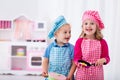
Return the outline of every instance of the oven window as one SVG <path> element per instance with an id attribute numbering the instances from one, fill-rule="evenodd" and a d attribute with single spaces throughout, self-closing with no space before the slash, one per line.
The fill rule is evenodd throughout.
<path id="1" fill-rule="evenodd" d="M 41 66 L 42 62 L 42 57 L 32 57 L 31 60 L 31 65 L 34 66 Z"/>

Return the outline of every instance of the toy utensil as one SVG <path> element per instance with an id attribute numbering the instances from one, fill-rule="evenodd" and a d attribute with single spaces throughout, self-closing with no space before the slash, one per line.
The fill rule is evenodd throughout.
<path id="1" fill-rule="evenodd" d="M 85 67 L 88 68 L 91 66 L 95 66 L 95 63 L 90 64 L 89 62 L 83 60 L 79 60 L 77 61 L 81 64 L 80 65 Z"/>

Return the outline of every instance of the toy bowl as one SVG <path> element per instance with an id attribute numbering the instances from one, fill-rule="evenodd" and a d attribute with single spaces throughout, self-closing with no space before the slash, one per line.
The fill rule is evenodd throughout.
<path id="1" fill-rule="evenodd" d="M 64 75 L 53 72 L 51 72 L 47 75 L 49 75 L 48 78 L 48 80 L 66 80 L 66 77 Z"/>

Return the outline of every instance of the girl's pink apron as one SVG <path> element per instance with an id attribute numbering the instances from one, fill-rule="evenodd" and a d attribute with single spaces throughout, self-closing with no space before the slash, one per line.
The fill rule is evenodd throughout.
<path id="1" fill-rule="evenodd" d="M 91 63 L 94 63 L 98 60 L 96 59 L 100 59 L 101 53 L 101 46 L 100 41 L 96 40 L 87 39 L 83 39 L 81 46 L 82 50 L 82 57 L 83 55 L 82 59 Z M 104 80 L 103 71 L 103 66 L 98 66 L 94 67 L 96 66 L 92 66 L 88 68 L 82 67 L 77 68 L 76 76 L 76 80 Z"/>

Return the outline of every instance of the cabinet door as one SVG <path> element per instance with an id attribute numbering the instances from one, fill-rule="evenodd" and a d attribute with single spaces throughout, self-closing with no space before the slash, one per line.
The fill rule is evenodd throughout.
<path id="1" fill-rule="evenodd" d="M 0 70 L 10 70 L 10 44 L 5 42 L 0 42 Z"/>

